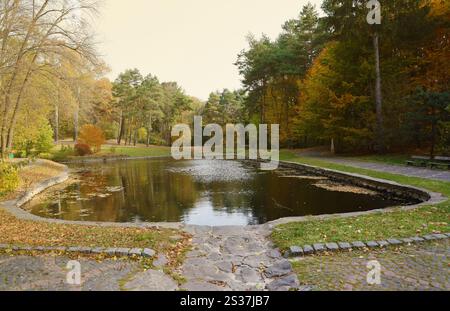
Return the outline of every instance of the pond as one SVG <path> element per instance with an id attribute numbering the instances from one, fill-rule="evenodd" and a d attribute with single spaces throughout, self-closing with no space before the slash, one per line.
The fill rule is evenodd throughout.
<path id="1" fill-rule="evenodd" d="M 373 210 L 406 203 L 369 190 L 340 184 L 322 177 L 309 175 L 299 170 L 283 169 L 276 171 L 261 171 L 256 167 L 246 162 L 232 161 L 176 161 L 169 159 L 152 159 L 71 165 L 71 181 L 61 186 L 56 187 L 33 199 L 25 208 L 35 215 L 55 219 L 112 222 L 181 222 L 198 225 L 240 225 L 261 224 L 284 217 L 329 214 Z"/>

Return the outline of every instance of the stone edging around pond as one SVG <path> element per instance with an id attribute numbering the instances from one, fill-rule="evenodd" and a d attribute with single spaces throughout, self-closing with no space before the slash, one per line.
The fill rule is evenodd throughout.
<path id="1" fill-rule="evenodd" d="M 21 196 L 17 199 L 9 202 L 3 202 L 3 204 L 7 204 L 12 202 L 19 207 L 30 201 L 33 197 L 51 187 L 64 182 L 68 180 L 69 176 L 69 170 L 67 166 L 60 164 L 58 164 L 64 167 L 63 172 L 57 176 L 50 178 L 39 183 L 30 190 L 27 191 Z M 36 160 L 35 164 L 41 162 L 41 160 Z"/>
<path id="2" fill-rule="evenodd" d="M 446 201 L 448 198 L 442 194 L 411 186 L 404 185 L 388 180 L 374 178 L 369 176 L 339 171 L 303 164 L 292 162 L 285 162 L 281 161 L 279 166 L 289 168 L 306 170 L 308 172 L 320 175 L 361 187 L 392 194 L 402 197 L 410 195 L 417 199 L 422 201 L 422 203 L 407 206 L 386 208 L 360 212 L 333 214 L 329 214 L 313 216 L 287 217 L 272 221 L 265 224 L 271 228 L 284 224 L 299 222 L 355 217 L 380 213 L 387 213 L 395 211 L 408 211 L 416 209 L 422 206 L 438 204 Z"/>
<path id="3" fill-rule="evenodd" d="M 280 167 L 287 168 L 300 169 L 313 174 L 322 176 L 341 182 L 355 186 L 361 187 L 378 192 L 381 192 L 401 198 L 408 199 L 412 198 L 422 202 L 430 203 L 430 201 L 439 200 L 439 196 L 435 193 L 430 193 L 429 191 L 411 186 L 402 185 L 392 181 L 374 178 L 369 176 L 323 168 L 294 162 L 280 162 Z"/>
<path id="4" fill-rule="evenodd" d="M 411 210 L 427 204 L 435 204 L 443 202 L 448 199 L 441 194 L 430 192 L 423 189 L 401 185 L 391 181 L 373 178 L 367 176 L 342 172 L 298 163 L 281 161 L 279 166 L 308 170 L 317 174 L 334 178 L 340 178 L 341 180 L 350 179 L 355 185 L 366 186 L 373 189 L 374 185 L 385 188 L 392 187 L 400 191 L 410 191 L 417 195 L 421 195 L 426 202 L 412 206 L 396 207 L 360 212 L 312 216 L 291 217 L 283 218 L 260 225 L 269 229 L 281 224 L 319 220 L 354 217 L 377 213 L 386 213 L 398 210 Z M 72 225 L 125 228 L 152 228 L 181 229 L 186 228 L 185 224 L 179 222 L 139 223 L 125 223 L 103 222 L 81 221 L 70 221 L 40 217 L 32 214 L 21 208 L 24 204 L 30 201 L 33 197 L 51 187 L 64 182 L 69 178 L 69 170 L 66 165 L 64 171 L 59 175 L 39 183 L 19 198 L 5 202 L 0 202 L 0 207 L 7 211 L 18 219 L 66 225 Z M 126 158 L 123 160 L 161 158 L 168 158 L 166 157 L 144 157 L 140 158 Z"/>
<path id="5" fill-rule="evenodd" d="M 333 252 L 344 251 L 354 249 L 369 249 L 382 248 L 390 246 L 398 246 L 407 244 L 420 243 L 429 241 L 449 239 L 450 237 L 450 232 L 445 234 L 432 234 L 419 237 L 415 237 L 399 239 L 390 239 L 379 241 L 370 241 L 365 243 L 360 241 L 352 242 L 326 243 L 318 243 L 310 245 L 298 246 L 291 246 L 289 250 L 285 254 L 286 257 L 293 257 L 291 258 L 300 257 L 327 252 Z"/>
<path id="6" fill-rule="evenodd" d="M 89 254 L 98 255 L 102 254 L 110 256 L 131 257 L 139 257 L 150 258 L 154 257 L 157 253 L 153 250 L 148 248 L 113 248 L 91 247 L 62 247 L 24 246 L 20 246 L 4 244 L 0 244 L 0 250 L 23 251 L 50 252 L 73 253 L 91 255 Z"/>
<path id="7" fill-rule="evenodd" d="M 46 218 L 31 214 L 31 213 L 21 208 L 25 204 L 31 200 L 35 196 L 49 188 L 67 181 L 69 177 L 69 169 L 66 165 L 60 164 L 65 167 L 64 171 L 57 176 L 48 179 L 36 184 L 32 189 L 27 191 L 22 195 L 20 197 L 10 201 L 0 202 L 0 208 L 5 210 L 18 219 L 32 221 L 66 225 L 76 225 L 87 226 L 106 227 L 129 228 L 156 228 L 181 229 L 184 225 L 181 223 L 141 223 L 137 224 L 133 223 L 121 223 L 103 222 L 81 221 L 69 221 L 56 219 Z"/>

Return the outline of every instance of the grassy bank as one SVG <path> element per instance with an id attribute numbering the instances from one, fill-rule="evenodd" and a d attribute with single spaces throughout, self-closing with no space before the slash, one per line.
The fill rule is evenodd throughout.
<path id="1" fill-rule="evenodd" d="M 272 235 L 273 241 L 282 249 L 286 249 L 290 246 L 323 242 L 357 241 L 379 240 L 396 237 L 400 238 L 437 232 L 450 232 L 449 222 L 450 214 L 450 200 L 440 204 L 432 206 L 426 206 L 413 211 L 404 211 L 396 210 L 390 213 L 379 213 L 357 217 L 322 220 L 312 220 L 304 222 L 286 224 L 276 228 Z M 365 175 L 376 178 L 386 179 L 407 185 L 419 187 L 435 192 L 439 192 L 450 197 L 450 183 L 405 176 L 362 169 L 327 162 L 323 160 L 299 157 L 288 151 L 283 151 L 281 155 L 282 160 L 307 164 L 340 171 Z"/>
<path id="2" fill-rule="evenodd" d="M 154 157 L 163 156 L 170 156 L 171 152 L 171 147 L 161 146 L 139 147 L 112 146 L 103 146 L 101 151 L 97 156 L 122 156 L 137 157 L 156 156 Z"/>
<path id="3" fill-rule="evenodd" d="M 149 247 L 161 251 L 166 252 L 172 248 L 177 241 L 169 238 L 179 234 L 178 231 L 169 229 L 149 229 L 127 228 L 104 227 L 54 224 L 20 220 L 11 215 L 4 210 L 0 210 L 0 244 L 6 244 L 38 246 L 51 246 L 110 247 L 124 247 L 131 248 L 135 247 L 142 248 Z"/>
<path id="4" fill-rule="evenodd" d="M 367 162 L 373 162 L 386 164 L 399 165 L 405 165 L 408 160 L 410 160 L 410 156 L 408 155 L 394 154 L 389 154 L 387 155 L 372 155 L 362 156 L 352 157 L 349 159 L 354 160 L 355 160 Z"/>
<path id="5" fill-rule="evenodd" d="M 171 148 L 164 146 L 151 146 L 147 147 L 143 146 L 134 147 L 130 146 L 126 146 L 104 145 L 99 153 L 93 155 L 85 156 L 89 158 L 104 157 L 111 157 L 109 158 L 118 157 L 155 157 L 170 156 L 171 152 Z M 59 162 L 61 162 L 73 159 L 78 159 L 83 157 L 75 156 L 74 152 L 73 147 L 69 146 L 62 147 L 57 145 L 48 156 L 48 159 Z"/>

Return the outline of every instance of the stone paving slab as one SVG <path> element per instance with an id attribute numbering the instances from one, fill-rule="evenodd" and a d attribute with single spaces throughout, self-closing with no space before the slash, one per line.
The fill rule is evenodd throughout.
<path id="1" fill-rule="evenodd" d="M 188 226 L 187 231 L 193 235 L 193 249 L 187 254 L 187 258 L 179 272 L 186 278 L 187 282 L 179 287 L 183 290 L 195 291 L 206 290 L 228 290 L 243 291 L 266 290 L 289 290 L 299 288 L 298 280 L 292 269 L 291 265 L 273 245 L 267 238 L 268 232 L 265 228 L 260 226 L 250 227 L 206 227 Z"/>
<path id="2" fill-rule="evenodd" d="M 178 287 L 177 283 L 167 275 L 161 271 L 152 270 L 148 270 L 141 273 L 136 274 L 132 279 L 124 284 L 123 288 L 128 291 L 177 291 Z"/>

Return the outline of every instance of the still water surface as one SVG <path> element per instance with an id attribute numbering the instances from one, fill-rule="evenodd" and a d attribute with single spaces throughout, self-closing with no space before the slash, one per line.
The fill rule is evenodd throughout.
<path id="1" fill-rule="evenodd" d="M 281 170 L 274 172 L 264 172 L 246 163 L 235 161 L 176 161 L 168 159 L 155 159 L 104 163 L 78 164 L 72 166 L 74 181 L 58 189 L 53 189 L 29 203 L 26 208 L 36 215 L 56 219 L 114 222 L 180 222 L 199 225 L 240 225 L 259 224 L 284 217 L 329 214 L 377 209 L 395 205 L 400 203 L 376 193 L 370 194 L 332 191 L 321 188 L 316 185 L 327 181 L 314 176 L 307 176 L 297 171 Z"/>

